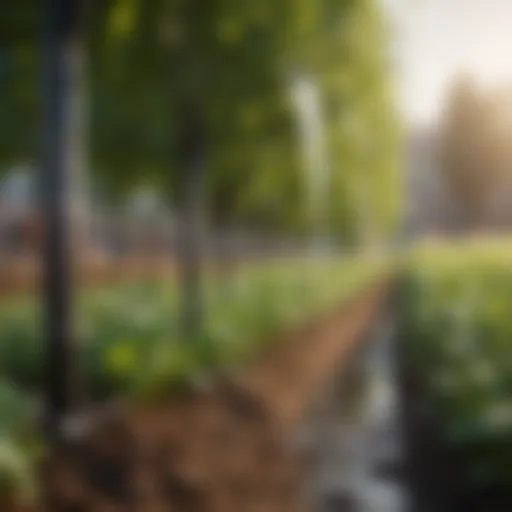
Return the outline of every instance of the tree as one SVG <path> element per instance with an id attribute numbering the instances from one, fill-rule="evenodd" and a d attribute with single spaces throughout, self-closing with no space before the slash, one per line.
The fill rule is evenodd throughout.
<path id="1" fill-rule="evenodd" d="M 45 39 L 45 56 L 44 125 L 43 154 L 41 162 L 41 201 L 45 222 L 45 241 L 43 249 L 43 284 L 45 315 L 45 342 L 47 346 L 47 359 L 48 433 L 54 442 L 62 441 L 65 416 L 76 403 L 76 381 L 74 353 L 75 344 L 72 274 L 72 226 L 74 215 L 72 210 L 74 177 L 81 155 L 77 153 L 81 128 L 81 119 L 75 116 L 75 103 L 79 98 L 82 77 L 81 58 L 84 12 L 84 3 L 79 0 L 52 0 L 45 15 L 46 26 Z"/>
<path id="2" fill-rule="evenodd" d="M 440 130 L 439 147 L 440 172 L 448 187 L 453 201 L 462 208 L 468 225 L 474 227 L 485 225 L 494 206 L 493 202 L 497 192 L 509 189 L 512 176 L 512 152 L 510 148 L 512 137 L 512 128 L 508 122 L 507 99 L 509 92 L 504 94 L 494 93 L 486 94 L 478 89 L 469 77 L 461 77 L 454 84 L 448 96 L 446 109 Z"/>
<path id="3" fill-rule="evenodd" d="M 386 36 L 381 14 L 373 0 L 272 1 L 262 0 L 242 4 L 233 0 L 210 0 L 199 3 L 169 0 L 107 0 L 93 3 L 88 43 L 89 53 L 91 164 L 95 177 L 112 196 L 122 195 L 141 180 L 161 184 L 176 200 L 178 167 L 175 144 L 179 121 L 176 115 L 181 96 L 190 95 L 200 98 L 205 115 L 208 206 L 215 223 L 261 222 L 269 211 L 275 224 L 287 229 L 299 229 L 305 222 L 295 115 L 288 93 L 288 73 L 298 70 L 312 76 L 319 86 L 326 133 L 328 159 L 333 185 L 330 217 L 333 231 L 356 239 L 357 210 L 366 212 L 367 224 L 393 223 L 397 201 L 391 193 L 381 194 L 383 184 L 387 191 L 396 186 L 398 136 L 390 95 L 384 51 Z M 14 144 L 5 139 L 4 161 L 35 155 L 40 113 L 36 76 L 40 71 L 36 37 L 37 15 L 22 2 L 9 2 L 4 21 L 23 19 L 24 36 L 8 39 L 12 55 L 26 55 L 26 74 L 11 73 L 12 88 L 7 91 L 5 108 L 18 112 L 2 119 L 18 120 L 22 130 L 3 130 L 9 135 L 13 133 Z M 17 101 L 24 84 L 30 91 Z"/>
<path id="4" fill-rule="evenodd" d="M 111 196 L 122 195 L 143 180 L 162 186 L 176 205 L 185 196 L 186 180 L 181 179 L 192 164 L 184 164 L 180 141 L 187 124 L 182 105 L 194 104 L 205 136 L 200 150 L 205 177 L 195 197 L 204 197 L 209 216 L 216 224 L 228 225 L 238 223 L 274 230 L 305 231 L 306 220 L 295 112 L 290 98 L 289 76 L 298 73 L 312 77 L 318 90 L 325 137 L 325 159 L 331 173 L 326 222 L 331 233 L 357 241 L 363 233 L 384 234 L 393 227 L 398 201 L 392 192 L 396 184 L 398 138 L 387 78 L 386 57 L 382 50 L 386 37 L 381 14 L 373 0 L 282 0 L 255 0 L 243 3 L 236 0 L 104 0 L 93 4 L 87 42 L 90 63 L 91 165 L 95 178 Z M 38 125 L 36 91 L 30 90 L 31 102 L 20 99 L 22 125 Z M 37 41 L 26 33 L 21 40 L 10 40 L 12 53 L 17 53 L 23 44 L 37 53 Z M 20 159 L 31 153 L 30 141 L 18 149 L 8 143 L 6 152 Z M 28 0 L 11 4 L 7 15 L 14 20 L 28 4 Z M 22 85 L 13 75 L 11 95 Z M 27 69 L 37 69 L 37 59 L 31 58 Z"/>

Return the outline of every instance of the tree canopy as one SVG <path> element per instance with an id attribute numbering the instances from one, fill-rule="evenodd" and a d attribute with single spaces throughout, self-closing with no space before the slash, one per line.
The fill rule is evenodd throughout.
<path id="1" fill-rule="evenodd" d="M 482 225 L 492 222 L 510 219 L 511 212 L 508 206 L 508 194 L 512 186 L 512 151 L 510 142 L 512 141 L 512 127 L 509 121 L 509 116 L 512 94 L 508 89 L 487 92 L 478 88 L 471 78 L 463 76 L 455 82 L 449 92 L 439 137 L 440 172 L 446 183 L 451 194 L 451 199 L 462 210 L 467 222 L 473 226 Z"/>
<path id="2" fill-rule="evenodd" d="M 88 54 L 89 83 L 91 171 L 109 192 L 121 194 L 142 181 L 154 183 L 172 196 L 177 192 L 176 179 L 180 172 L 175 143 L 180 125 L 179 106 L 188 97 L 201 106 L 207 132 L 208 203 L 214 222 L 227 223 L 237 222 L 302 230 L 305 224 L 304 184 L 295 108 L 290 98 L 290 78 L 302 73 L 312 78 L 319 92 L 327 165 L 329 172 L 328 222 L 330 231 L 350 239 L 383 234 L 393 227 L 398 211 L 399 134 L 391 97 L 386 49 L 387 36 L 384 20 L 375 0 L 253 0 L 247 3 L 234 0 L 104 0 L 92 3 L 85 46 Z M 3 162 L 34 158 L 38 150 L 41 92 L 39 85 L 43 62 L 39 47 L 38 11 L 27 7 L 31 1 L 8 1 L 2 15 L 5 41 L 0 70 L 2 135 L 0 154 Z"/>

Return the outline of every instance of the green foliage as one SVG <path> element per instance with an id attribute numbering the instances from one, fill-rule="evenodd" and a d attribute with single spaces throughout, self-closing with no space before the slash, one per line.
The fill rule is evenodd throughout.
<path id="1" fill-rule="evenodd" d="M 42 5 L 35 2 L 17 2 L 13 0 L 8 0 L 2 4 L 2 14 L 0 20 L 0 161 L 4 164 L 14 164 L 26 159 L 32 160 L 38 154 L 41 123 L 41 75 L 42 61 L 38 37 Z"/>
<path id="2" fill-rule="evenodd" d="M 0 494 L 2 498 L 11 497 L 15 498 L 17 503 L 33 505 L 36 495 L 36 478 L 35 469 L 39 451 L 39 445 L 34 426 L 34 405 L 26 394 L 2 379 L 0 383 Z"/>
<path id="3" fill-rule="evenodd" d="M 118 392 L 137 393 L 138 388 L 150 388 L 149 380 L 166 380 L 171 388 L 173 384 L 192 378 L 206 368 L 213 369 L 231 365 L 251 356 L 256 349 L 278 331 L 327 309 L 353 293 L 376 274 L 382 266 L 371 261 L 348 260 L 341 263 L 336 261 L 314 262 L 296 262 L 291 265 L 277 264 L 243 271 L 232 284 L 228 294 L 211 280 L 207 286 L 206 295 L 207 316 L 204 329 L 197 339 L 185 340 L 178 337 L 176 316 L 172 313 L 179 310 L 175 287 L 169 283 L 131 286 L 89 292 L 82 300 L 81 313 L 83 326 L 81 344 L 82 355 L 79 360 L 87 377 L 88 387 L 93 395 L 103 397 Z M 2 337 L 0 341 L 1 356 L 1 374 L 28 389 L 36 390 L 42 384 L 43 352 L 34 313 L 28 306 L 6 308 L 2 313 Z"/>
<path id="4" fill-rule="evenodd" d="M 510 470 L 512 463 L 512 365 L 510 359 L 510 343 L 512 332 L 510 305 L 512 298 L 512 274 L 510 265 L 512 258 L 510 242 L 499 243 L 480 240 L 473 244 L 467 242 L 448 247 L 426 247 L 414 255 L 402 306 L 404 310 L 400 334 L 407 342 L 409 357 L 413 369 L 427 385 L 427 396 L 429 408 L 441 425 L 447 442 L 467 460 L 468 478 L 475 479 L 474 485 L 510 485 Z"/>
<path id="5" fill-rule="evenodd" d="M 289 74 L 296 71 L 312 76 L 318 87 L 326 137 L 326 155 L 331 175 L 328 223 L 331 231 L 345 239 L 385 236 L 394 227 L 398 213 L 399 136 L 391 96 L 385 50 L 387 36 L 382 16 L 375 0 L 300 0 L 239 2 L 234 0 L 181 1 L 173 0 L 103 0 L 91 8 L 89 28 L 84 45 L 88 52 L 88 85 L 85 89 L 90 105 L 91 168 L 100 184 L 111 196 L 122 195 L 142 181 L 154 182 L 175 199 L 180 195 L 178 178 L 180 167 L 175 144 L 182 121 L 178 108 L 184 99 L 193 99 L 201 108 L 207 130 L 207 204 L 215 223 L 243 223 L 303 231 L 306 222 L 303 179 L 294 108 L 290 101 Z M 1 22 L 20 31 L 6 30 L 4 55 L 10 64 L 5 67 L 0 116 L 5 125 L 0 143 L 0 157 L 5 162 L 36 157 L 41 124 L 39 86 L 43 61 L 36 29 L 37 11 L 27 8 L 28 3 L 8 1 Z"/>

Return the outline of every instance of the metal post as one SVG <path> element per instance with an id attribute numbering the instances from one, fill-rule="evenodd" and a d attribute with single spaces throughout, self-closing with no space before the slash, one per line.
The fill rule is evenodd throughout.
<path id="1" fill-rule="evenodd" d="M 72 319 L 72 301 L 73 297 L 72 274 L 70 192 L 71 188 L 70 155 L 70 142 L 74 128 L 68 107 L 72 96 L 74 83 L 72 62 L 80 18 L 80 0 L 46 0 L 45 5 L 46 26 L 45 43 L 44 95 L 44 145 L 41 166 L 41 180 L 42 208 L 44 223 L 43 266 L 43 288 L 45 315 L 46 368 L 47 372 L 46 389 L 47 408 L 46 425 L 51 442 L 61 441 L 64 417 L 73 405 L 74 395 L 73 349 L 74 341 Z"/>

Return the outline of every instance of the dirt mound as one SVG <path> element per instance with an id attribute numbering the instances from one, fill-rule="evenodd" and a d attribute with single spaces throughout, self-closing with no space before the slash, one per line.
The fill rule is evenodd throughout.
<path id="1" fill-rule="evenodd" d="M 260 510 L 276 511 L 299 510 L 301 503 L 300 494 L 301 470 L 300 455 L 291 445 L 262 403 L 256 398 L 228 387 L 222 387 L 211 393 L 191 394 L 171 406 L 163 406 L 133 410 L 129 414 L 109 420 L 82 442 L 62 450 L 45 469 L 48 510 L 57 511 L 123 511 L 130 510 L 153 511 L 203 511 L 220 512 Z"/>

